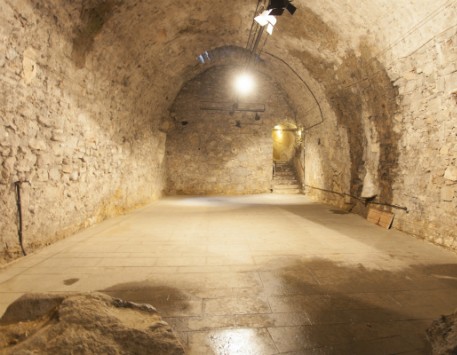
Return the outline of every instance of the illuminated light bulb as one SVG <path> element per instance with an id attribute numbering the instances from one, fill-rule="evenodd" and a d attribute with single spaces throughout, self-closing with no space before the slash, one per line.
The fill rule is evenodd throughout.
<path id="1" fill-rule="evenodd" d="M 246 73 L 243 73 L 236 78 L 235 83 L 235 87 L 238 93 L 245 95 L 253 91 L 254 86 L 254 82 L 253 77 Z"/>

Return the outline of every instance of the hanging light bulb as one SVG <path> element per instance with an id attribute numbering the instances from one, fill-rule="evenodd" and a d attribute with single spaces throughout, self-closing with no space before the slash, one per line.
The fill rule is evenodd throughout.
<path id="1" fill-rule="evenodd" d="M 240 94 L 245 95 L 249 94 L 254 88 L 254 81 L 252 77 L 252 76 L 247 73 L 242 73 L 236 78 L 235 83 L 235 87 L 236 91 Z"/>

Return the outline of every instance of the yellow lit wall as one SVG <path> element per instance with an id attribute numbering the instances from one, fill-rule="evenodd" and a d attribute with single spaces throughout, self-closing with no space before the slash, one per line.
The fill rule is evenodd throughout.
<path id="1" fill-rule="evenodd" d="M 293 158 L 294 154 L 295 146 L 295 141 L 296 137 L 294 131 L 284 130 L 284 126 L 275 126 L 272 132 L 273 144 L 273 161 L 289 161 Z"/>

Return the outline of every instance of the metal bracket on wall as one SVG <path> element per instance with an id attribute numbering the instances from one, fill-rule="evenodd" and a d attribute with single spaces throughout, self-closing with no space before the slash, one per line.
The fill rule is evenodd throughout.
<path id="1" fill-rule="evenodd" d="M 225 111 L 234 112 L 238 111 L 243 112 L 265 112 L 265 105 L 260 103 L 252 103 L 230 102 L 222 102 L 204 101 L 200 101 L 200 110 L 209 111 Z"/>

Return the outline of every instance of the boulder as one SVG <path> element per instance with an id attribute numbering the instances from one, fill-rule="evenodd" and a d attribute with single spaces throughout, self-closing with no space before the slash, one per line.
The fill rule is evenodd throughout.
<path id="1" fill-rule="evenodd" d="M 441 355 L 446 355 L 457 354 L 457 311 L 450 315 L 443 316 L 438 320 L 434 321 L 429 329 L 427 329 L 427 337 L 431 345 L 432 349 L 432 354 Z"/>
<path id="2" fill-rule="evenodd" d="M 0 320 L 0 354 L 67 354 L 71 353 L 86 354 L 184 354 L 184 350 L 169 325 L 164 322 L 154 307 L 146 304 L 139 304 L 121 300 L 99 293 L 87 293 L 83 294 L 48 295 L 44 294 L 28 294 L 23 296 L 10 305 Z"/>

